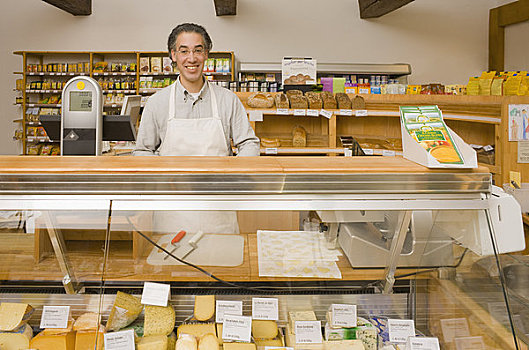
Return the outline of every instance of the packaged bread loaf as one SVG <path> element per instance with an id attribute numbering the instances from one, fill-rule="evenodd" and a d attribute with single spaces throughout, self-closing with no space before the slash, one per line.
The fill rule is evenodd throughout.
<path id="1" fill-rule="evenodd" d="M 319 109 L 323 108 L 323 103 L 321 98 L 321 94 L 316 92 L 306 92 L 305 96 L 307 97 L 310 109 Z"/>
<path id="2" fill-rule="evenodd" d="M 305 147 L 306 145 L 306 130 L 301 126 L 295 126 L 292 132 L 293 139 L 292 144 L 293 142 L 293 147 Z"/>
<path id="3" fill-rule="evenodd" d="M 352 108 L 352 104 L 351 101 L 346 93 L 337 93 L 336 96 L 336 98 L 339 110 L 340 109 L 350 109 Z"/>
<path id="4" fill-rule="evenodd" d="M 337 109 L 337 103 L 335 98 L 334 97 L 333 93 L 327 91 L 323 91 L 321 94 L 322 99 L 323 103 L 323 107 L 326 109 Z"/>
<path id="5" fill-rule="evenodd" d="M 356 95 L 352 100 L 352 108 L 355 109 L 365 109 L 365 101 L 363 97 Z"/>
<path id="6" fill-rule="evenodd" d="M 286 94 L 289 99 L 293 96 L 296 95 L 303 95 L 303 92 L 301 90 L 293 89 L 291 90 L 286 91 Z"/>
<path id="7" fill-rule="evenodd" d="M 307 109 L 308 107 L 308 98 L 302 95 L 293 95 L 289 97 L 290 103 L 290 105 L 292 109 Z"/>
<path id="8" fill-rule="evenodd" d="M 284 93 L 277 93 L 274 98 L 276 106 L 276 108 L 286 108 L 288 109 L 290 107 L 288 98 L 287 97 Z"/>
<path id="9" fill-rule="evenodd" d="M 271 94 L 262 92 L 258 92 L 251 94 L 248 98 L 247 103 L 249 107 L 256 108 L 269 108 L 273 107 L 274 103 L 274 100 Z"/>
<path id="10" fill-rule="evenodd" d="M 266 148 L 275 148 L 280 147 L 280 140 L 277 138 L 267 138 L 261 137 L 260 140 L 262 146 Z"/>

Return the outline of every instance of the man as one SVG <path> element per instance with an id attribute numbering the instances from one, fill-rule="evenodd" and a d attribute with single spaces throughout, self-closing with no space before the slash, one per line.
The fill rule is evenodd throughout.
<path id="1" fill-rule="evenodd" d="M 212 45 L 209 35 L 202 26 L 186 22 L 174 28 L 168 39 L 168 47 L 169 55 L 180 71 L 180 75 L 175 83 L 151 96 L 145 105 L 138 133 L 134 155 L 191 156 L 228 156 L 233 154 L 231 143 L 237 148 L 239 156 L 259 156 L 259 141 L 250 125 L 243 105 L 234 93 L 224 88 L 208 83 L 202 73 L 204 65 Z M 177 232 L 182 229 L 192 233 L 200 231 L 207 233 L 238 233 L 236 213 L 229 211 L 207 211 L 201 212 L 183 211 L 166 213 L 158 212 L 154 217 L 154 230 L 160 232 Z"/>

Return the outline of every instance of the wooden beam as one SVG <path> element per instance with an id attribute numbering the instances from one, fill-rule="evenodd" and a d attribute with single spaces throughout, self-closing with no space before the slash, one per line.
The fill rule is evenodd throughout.
<path id="1" fill-rule="evenodd" d="M 92 0 L 42 0 L 45 2 L 61 9 L 75 16 L 84 16 L 91 15 L 92 11 Z"/>
<path id="2" fill-rule="evenodd" d="M 221 16 L 236 15 L 237 1 L 238 0 L 214 0 L 215 9 L 216 13 L 216 16 Z"/>
<path id="3" fill-rule="evenodd" d="M 364 19 L 369 18 L 375 18 L 380 17 L 397 9 L 415 0 L 358 0 L 359 4 L 360 12 L 360 18 Z"/>

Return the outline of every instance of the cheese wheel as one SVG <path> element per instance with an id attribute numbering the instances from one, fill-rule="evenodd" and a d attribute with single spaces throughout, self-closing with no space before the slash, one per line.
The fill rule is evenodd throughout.
<path id="1" fill-rule="evenodd" d="M 139 350 L 162 350 L 167 349 L 168 338 L 164 335 L 154 335 L 152 336 L 148 336 L 141 338 L 139 342 L 136 345 L 136 349 Z"/>
<path id="2" fill-rule="evenodd" d="M 33 309 L 30 305 L 22 303 L 16 303 L 2 302 L 0 305 L 0 331 L 12 331 L 19 328 L 20 326 L 30 318 L 33 312 Z"/>
<path id="3" fill-rule="evenodd" d="M 198 344 L 197 346 L 197 341 L 194 335 L 188 334 L 183 334 L 179 336 L 176 342 L 175 350 L 197 350 Z"/>
<path id="4" fill-rule="evenodd" d="M 276 321 L 270 320 L 252 320 L 252 334 L 254 338 L 269 339 L 276 338 L 278 331 L 278 329 Z"/>
<path id="5" fill-rule="evenodd" d="M 199 296 L 195 296 L 194 315 L 195 318 L 200 321 L 204 321 L 208 320 L 214 316 L 215 310 L 215 295 L 201 295 Z"/>
<path id="6" fill-rule="evenodd" d="M 216 335 L 211 333 L 209 333 L 204 335 L 199 339 L 198 346 L 198 350 L 219 350 L 219 343 Z"/>
<path id="7" fill-rule="evenodd" d="M 175 322 L 175 311 L 171 305 L 164 307 L 160 306 L 146 305 L 145 308 L 144 336 L 161 335 L 167 336 L 174 330 Z"/>
<path id="8" fill-rule="evenodd" d="M 15 350 L 26 349 L 30 347 L 30 341 L 33 335 L 33 332 L 30 326 L 26 324 L 24 324 L 16 330 L 9 332 L 0 332 L 0 349 L 5 350 Z"/>
<path id="9" fill-rule="evenodd" d="M 195 324 L 184 324 L 180 325 L 177 329 L 177 337 L 180 338 L 182 334 L 188 334 L 193 335 L 198 338 L 202 337 L 204 334 L 211 333 L 215 334 L 216 330 L 215 323 L 199 323 Z"/>
<path id="10" fill-rule="evenodd" d="M 117 331 L 125 327 L 133 322 L 139 315 L 143 309 L 143 305 L 139 299 L 131 295 L 118 291 L 106 325 L 107 331 Z"/>
<path id="11" fill-rule="evenodd" d="M 223 345 L 223 350 L 256 350 L 256 345 L 253 343 L 246 343 L 228 342 L 224 342 Z"/>
<path id="12" fill-rule="evenodd" d="M 29 347 L 36 350 L 75 350 L 75 332 L 71 331 L 66 333 L 60 333 L 48 332 L 48 330 L 45 330 L 35 336 L 30 342 Z"/>
<path id="13" fill-rule="evenodd" d="M 91 312 L 90 312 L 82 314 L 74 323 L 73 326 L 73 330 L 97 330 L 99 327 L 99 316 L 97 313 Z"/>

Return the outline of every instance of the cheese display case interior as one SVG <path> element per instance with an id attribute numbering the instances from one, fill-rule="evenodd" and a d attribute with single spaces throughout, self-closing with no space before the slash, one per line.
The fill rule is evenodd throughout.
<path id="1" fill-rule="evenodd" d="M 210 346 L 261 348 L 269 344 L 300 349 L 380 349 L 395 342 L 388 332 L 388 320 L 414 320 L 413 331 L 416 336 L 437 337 L 442 349 L 523 349 L 527 329 L 529 300 L 522 277 L 529 271 L 526 257 L 515 253 L 524 248 L 519 212 L 511 211 L 512 199 L 493 187 L 487 168 L 430 170 L 401 158 L 291 158 L 219 159 L 167 158 L 163 165 L 145 157 L 120 159 L 119 165 L 105 157 L 51 158 L 37 166 L 28 157 L 5 159 L 9 167 L 0 171 L 3 185 L 0 195 L 2 249 L 0 307 L 34 308 L 30 318 L 12 320 L 12 328 L 0 324 L 2 349 L 15 349 L 18 345 L 41 349 L 101 348 L 104 338 L 115 331 L 133 329 L 138 349 L 159 349 L 188 347 L 185 342 Z M 220 306 L 235 308 L 234 315 L 254 316 L 251 342 L 235 343 L 221 323 L 230 313 Z M 71 325 L 61 330 L 39 328 L 44 306 L 70 306 Z M 144 305 L 141 301 L 145 281 L 171 285 L 167 306 Z M 256 298 L 277 299 L 277 314 L 263 323 L 254 304 Z M 320 339 L 304 344 L 296 324 L 317 321 Z M 355 305 L 354 325 L 336 323 L 334 305 Z"/>

